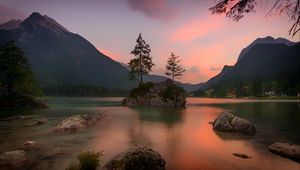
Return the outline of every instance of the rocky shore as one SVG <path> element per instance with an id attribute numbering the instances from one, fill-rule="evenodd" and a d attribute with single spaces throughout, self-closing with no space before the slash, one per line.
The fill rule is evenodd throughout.
<path id="1" fill-rule="evenodd" d="M 149 83 L 141 84 L 136 88 L 132 89 L 128 97 L 125 98 L 122 103 L 127 106 L 133 107 L 136 106 L 163 106 L 181 108 L 185 108 L 186 100 L 186 93 L 183 88 L 173 84 L 174 83 L 170 80 L 166 80 L 166 81 L 158 83 Z"/>

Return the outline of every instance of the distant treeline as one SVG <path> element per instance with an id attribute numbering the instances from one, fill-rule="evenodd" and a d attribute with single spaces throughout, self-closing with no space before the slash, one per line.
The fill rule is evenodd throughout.
<path id="1" fill-rule="evenodd" d="M 218 97 L 238 97 L 236 98 L 243 97 L 261 97 L 284 96 L 297 96 L 300 92 L 300 81 L 296 79 L 292 79 L 284 78 L 271 81 L 268 81 L 258 78 L 248 81 L 236 80 L 232 82 L 227 84 L 225 83 L 221 85 L 219 85 L 213 88 L 205 90 L 199 90 L 195 92 L 194 93 L 195 96 Z"/>
<path id="2" fill-rule="evenodd" d="M 103 87 L 96 86 L 78 85 L 56 85 L 58 86 L 44 87 L 43 90 L 44 95 L 51 96 L 73 96 L 92 97 L 97 97 L 116 96 L 127 96 L 129 92 L 128 90 L 121 89 L 119 88 L 115 89 L 111 89 Z"/>

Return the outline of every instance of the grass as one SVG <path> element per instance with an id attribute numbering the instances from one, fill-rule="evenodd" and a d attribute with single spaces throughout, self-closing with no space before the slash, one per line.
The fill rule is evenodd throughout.
<path id="1" fill-rule="evenodd" d="M 73 163 L 65 170 L 96 170 L 98 166 L 99 168 L 100 166 L 101 156 L 103 156 L 102 152 L 87 151 L 80 153 L 77 157 L 78 161 L 77 163 Z"/>

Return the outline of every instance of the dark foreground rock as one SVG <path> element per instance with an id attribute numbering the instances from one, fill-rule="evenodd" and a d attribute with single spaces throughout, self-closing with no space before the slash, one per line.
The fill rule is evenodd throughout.
<path id="1" fill-rule="evenodd" d="M 0 155 L 0 169 L 18 169 L 23 165 L 24 165 L 27 159 L 26 158 L 25 152 L 22 150 L 16 150 L 14 151 L 5 152 L 1 154 Z"/>
<path id="2" fill-rule="evenodd" d="M 255 135 L 256 131 L 256 129 L 254 125 L 252 123 L 245 119 L 239 117 L 233 114 L 228 112 L 225 112 L 218 117 L 217 117 L 213 123 L 213 128 L 215 131 L 226 132 L 238 133 L 246 135 Z"/>
<path id="3" fill-rule="evenodd" d="M 165 161 L 158 152 L 155 151 L 150 148 L 143 146 L 141 147 L 133 147 L 122 153 L 116 156 L 106 163 L 104 169 L 109 170 L 165 170 Z"/>
<path id="4" fill-rule="evenodd" d="M 75 132 L 86 128 L 94 125 L 103 118 L 103 115 L 99 113 L 95 113 L 95 114 L 74 115 L 65 119 L 55 127 L 53 129 L 54 132 Z"/>
<path id="5" fill-rule="evenodd" d="M 0 97 L 0 108 L 30 108 L 28 109 L 37 108 L 49 108 L 49 105 L 43 100 L 30 95 L 19 94 L 14 97 L 6 98 L 8 97 Z"/>
<path id="6" fill-rule="evenodd" d="M 280 156 L 288 158 L 295 161 L 300 162 L 300 145 L 294 145 L 287 143 L 280 143 L 276 142 L 268 147 L 268 150 L 273 153 L 280 155 Z"/>
<path id="7" fill-rule="evenodd" d="M 166 81 L 158 83 L 147 83 L 139 85 L 139 87 L 132 89 L 128 97 L 124 99 L 122 103 L 125 105 L 132 107 L 137 106 L 164 106 L 181 108 L 185 108 L 186 100 L 186 94 L 183 88 L 175 85 L 174 86 L 171 80 L 166 80 Z"/>

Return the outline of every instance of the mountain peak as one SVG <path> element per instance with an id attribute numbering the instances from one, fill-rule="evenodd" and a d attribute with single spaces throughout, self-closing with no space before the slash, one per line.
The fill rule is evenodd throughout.
<path id="1" fill-rule="evenodd" d="M 6 30 L 15 29 L 19 27 L 22 22 L 21 20 L 17 20 L 13 19 L 11 20 L 10 20 L 2 24 L 0 24 L 0 30 Z"/>
<path id="2" fill-rule="evenodd" d="M 55 34 L 60 34 L 65 32 L 69 32 L 69 31 L 58 23 L 53 19 L 49 17 L 46 15 L 42 16 L 41 14 L 37 12 L 33 12 L 31 15 L 22 22 L 21 26 L 24 28 L 30 29 L 35 31 L 38 29 L 43 28 L 51 31 L 57 33 Z"/>
<path id="3" fill-rule="evenodd" d="M 289 39 L 282 38 L 280 37 L 276 39 L 270 36 L 269 36 L 262 38 L 258 38 L 255 40 L 248 46 L 242 50 L 238 58 L 238 61 L 240 61 L 249 50 L 253 47 L 258 44 L 283 44 L 287 46 L 291 46 L 297 44 L 297 43 L 287 40 Z"/>

